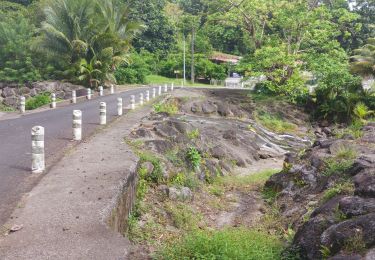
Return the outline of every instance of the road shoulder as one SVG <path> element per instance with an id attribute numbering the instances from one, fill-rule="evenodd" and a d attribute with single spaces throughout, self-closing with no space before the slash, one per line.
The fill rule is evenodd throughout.
<path id="1" fill-rule="evenodd" d="M 12 219 L 7 223 L 8 228 L 14 225 L 22 225 L 23 229 L 0 238 L 0 259 L 125 259 L 130 247 L 129 241 L 118 233 L 111 230 L 107 227 L 106 222 L 116 204 L 128 176 L 135 171 L 138 159 L 124 141 L 123 137 L 129 134 L 132 128 L 138 124 L 141 118 L 150 112 L 152 106 L 148 105 L 121 117 L 107 127 L 76 147 L 54 166 L 33 190 L 25 197 L 24 202 L 12 215 Z"/>

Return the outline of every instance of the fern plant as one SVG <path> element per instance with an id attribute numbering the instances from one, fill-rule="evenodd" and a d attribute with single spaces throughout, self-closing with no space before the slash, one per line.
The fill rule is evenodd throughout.
<path id="1" fill-rule="evenodd" d="M 375 111 L 369 110 L 369 109 L 363 102 L 358 102 L 353 110 L 353 112 L 356 118 L 363 122 L 365 122 L 367 117 L 375 113 L 373 112 Z"/>

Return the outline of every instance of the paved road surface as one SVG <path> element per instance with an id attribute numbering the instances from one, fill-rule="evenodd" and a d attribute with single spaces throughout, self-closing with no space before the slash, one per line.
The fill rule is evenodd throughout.
<path id="1" fill-rule="evenodd" d="M 117 112 L 117 97 L 121 96 L 124 100 L 124 106 L 128 105 L 130 101 L 130 95 L 136 95 L 137 103 L 139 94 L 146 89 L 134 89 L 118 94 L 95 98 L 93 100 L 81 102 L 77 104 L 70 105 L 52 110 L 48 110 L 36 113 L 28 114 L 19 118 L 0 121 L 0 228 L 9 217 L 24 193 L 28 192 L 37 182 L 42 177 L 30 174 L 31 158 L 31 127 L 38 125 L 45 127 L 45 134 L 46 156 L 47 166 L 62 156 L 64 151 L 72 142 L 72 112 L 75 108 L 83 111 L 83 138 L 87 137 L 93 133 L 99 126 L 99 102 L 103 101 L 107 103 L 107 118 L 108 122 L 112 121 L 116 116 Z"/>

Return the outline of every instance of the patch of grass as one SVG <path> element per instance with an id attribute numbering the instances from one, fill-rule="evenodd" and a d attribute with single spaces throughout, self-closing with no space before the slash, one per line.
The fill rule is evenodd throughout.
<path id="1" fill-rule="evenodd" d="M 340 147 L 335 156 L 336 158 L 341 160 L 343 159 L 348 160 L 352 160 L 356 158 L 358 154 L 357 150 L 350 146 L 344 146 Z"/>
<path id="2" fill-rule="evenodd" d="M 192 210 L 190 206 L 183 203 L 179 203 L 173 202 L 172 203 L 168 203 L 165 208 L 167 212 L 170 216 L 174 226 L 179 229 L 188 230 L 193 230 L 198 228 L 198 222 L 199 222 L 201 218 L 200 214 L 198 214 Z"/>
<path id="3" fill-rule="evenodd" d="M 335 136 L 339 138 L 343 138 L 346 135 L 350 135 L 357 139 L 362 137 L 363 135 L 362 129 L 363 125 L 363 123 L 359 121 L 356 121 L 347 127 L 343 129 L 339 129 L 335 131 Z"/>
<path id="4" fill-rule="evenodd" d="M 51 103 L 51 96 L 50 98 L 51 93 L 47 92 L 43 92 L 45 93 L 40 93 L 40 94 L 34 97 L 32 97 L 26 100 L 26 106 L 25 104 L 26 110 L 33 110 L 43 106 Z"/>
<path id="5" fill-rule="evenodd" d="M 5 112 L 12 112 L 17 111 L 12 107 L 8 106 L 0 102 L 0 111 Z"/>
<path id="6" fill-rule="evenodd" d="M 200 136 L 200 134 L 199 129 L 195 129 L 195 130 L 188 132 L 187 135 L 190 140 L 195 140 L 199 138 Z"/>
<path id="7" fill-rule="evenodd" d="M 361 233 L 356 233 L 344 243 L 344 251 L 348 253 L 358 253 L 362 255 L 366 252 L 366 244 Z"/>
<path id="8" fill-rule="evenodd" d="M 350 169 L 354 162 L 353 160 L 338 160 L 335 158 L 330 158 L 325 160 L 325 164 L 326 164 L 325 168 L 322 173 L 323 175 L 327 176 L 331 176 L 335 174 L 345 173 L 346 171 Z"/>
<path id="9" fill-rule="evenodd" d="M 279 115 L 273 115 L 267 112 L 263 111 L 259 111 L 255 112 L 255 117 L 259 123 L 270 130 L 275 132 L 278 133 L 293 132 L 297 129 L 297 125 L 294 124 L 286 121 Z"/>
<path id="10" fill-rule="evenodd" d="M 127 233 L 127 237 L 133 242 L 140 243 L 144 241 L 146 241 L 152 244 L 156 242 L 154 236 L 154 234 L 158 234 L 162 232 L 163 228 L 161 224 L 156 222 L 153 218 L 148 219 L 146 223 L 140 225 L 139 220 L 138 218 L 131 216 L 129 217 L 128 223 L 129 229 Z"/>
<path id="11" fill-rule="evenodd" d="M 345 182 L 343 183 L 339 183 L 330 188 L 325 191 L 322 198 L 322 202 L 324 203 L 336 196 L 339 195 L 353 195 L 354 193 L 354 184 L 350 182 Z"/>
<path id="12" fill-rule="evenodd" d="M 280 170 L 271 169 L 252 174 L 240 176 L 230 175 L 216 178 L 213 184 L 214 185 L 223 187 L 227 189 L 232 189 L 235 187 L 240 189 L 244 188 L 248 188 L 251 186 L 261 186 L 273 175 L 279 171 Z"/>
<path id="13" fill-rule="evenodd" d="M 275 201 L 278 195 L 278 193 L 275 189 L 271 188 L 269 188 L 265 187 L 262 191 L 262 196 L 265 201 L 270 204 L 273 204 Z"/>
<path id="14" fill-rule="evenodd" d="M 158 103 L 154 105 L 154 108 L 155 112 L 160 113 L 166 113 L 169 115 L 173 115 L 177 114 L 178 110 L 178 104 L 176 100 L 169 100 L 166 102 L 162 103 Z"/>
<path id="15" fill-rule="evenodd" d="M 210 188 L 209 186 L 209 193 L 218 197 L 220 197 L 224 195 L 225 191 L 222 187 L 214 185 L 213 184 Z"/>
<path id="16" fill-rule="evenodd" d="M 209 232 L 211 231 L 198 231 L 188 234 L 187 236 L 180 240 L 167 246 L 159 255 L 156 259 L 208 259 L 217 260 L 221 259 L 254 260 L 268 260 L 279 259 L 283 248 L 282 244 L 277 237 L 264 232 L 239 228 L 233 228 L 224 230 Z"/>

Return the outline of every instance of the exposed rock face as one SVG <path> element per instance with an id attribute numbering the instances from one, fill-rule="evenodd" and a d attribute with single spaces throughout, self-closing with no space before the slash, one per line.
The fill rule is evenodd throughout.
<path id="1" fill-rule="evenodd" d="M 366 253 L 375 246 L 375 155 L 374 138 L 375 124 L 369 124 L 363 128 L 364 134 L 360 140 L 346 140 L 324 139 L 318 140 L 301 158 L 288 163 L 293 166 L 273 176 L 267 182 L 265 187 L 278 192 L 277 200 L 283 216 L 288 219 L 297 231 L 292 246 L 300 251 L 302 259 L 323 259 L 322 251 L 328 251 L 332 259 L 363 259 Z M 355 159 L 345 157 L 345 151 L 356 151 L 357 155 Z"/>
<path id="2" fill-rule="evenodd" d="M 67 82 L 49 81 L 43 82 L 35 82 L 30 84 L 28 83 L 22 86 L 16 84 L 12 84 L 0 83 L 0 101 L 6 105 L 11 106 L 16 108 L 19 104 L 19 97 L 24 96 L 27 98 L 35 96 L 42 92 L 51 92 L 55 93 L 57 98 L 66 99 L 70 99 L 72 90 L 77 90 L 77 96 L 82 96 L 86 94 L 86 88 L 82 86 L 72 84 Z"/>

